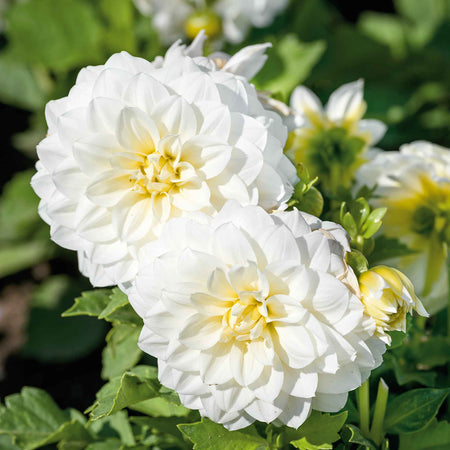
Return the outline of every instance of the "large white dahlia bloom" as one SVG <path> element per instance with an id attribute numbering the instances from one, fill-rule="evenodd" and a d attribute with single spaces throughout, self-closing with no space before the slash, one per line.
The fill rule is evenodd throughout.
<path id="1" fill-rule="evenodd" d="M 426 308 L 430 313 L 434 313 L 446 306 L 448 297 L 448 287 L 446 257 L 450 243 L 450 150 L 423 140 L 401 146 L 400 151 L 379 152 L 370 152 L 371 161 L 360 168 L 357 173 L 357 187 L 362 185 L 377 186 L 373 202 L 378 206 L 389 207 L 383 221 L 382 232 L 388 236 L 397 238 L 416 253 L 394 259 L 393 263 L 411 279 Z"/>
<path id="2" fill-rule="evenodd" d="M 125 53 L 115 54 L 103 65 L 82 69 L 68 96 L 47 105 L 48 136 L 38 145 L 37 173 L 32 180 L 33 187 L 42 200 L 39 209 L 42 218 L 50 224 L 52 239 L 63 247 L 78 251 L 81 271 L 97 286 L 116 284 L 129 280 L 136 270 L 136 253 L 142 245 L 159 236 L 162 225 L 170 219 L 194 211 L 215 214 L 229 198 L 244 204 L 257 204 L 267 209 L 277 208 L 290 197 L 296 178 L 295 168 L 282 153 L 287 131 L 278 115 L 264 109 L 254 88 L 245 77 L 249 61 L 264 63 L 264 46 L 229 61 L 221 70 L 213 60 L 201 56 L 201 41 L 192 47 L 187 48 L 176 43 L 163 58 L 159 57 L 152 63 Z"/>
<path id="3" fill-rule="evenodd" d="M 354 274 L 344 261 L 345 252 L 349 250 L 347 236 L 340 226 L 297 211 L 268 213 L 258 206 L 241 207 L 235 202 L 228 202 L 216 217 L 199 214 L 186 218 L 174 219 L 165 225 L 160 239 L 141 249 L 142 265 L 132 286 L 125 289 L 132 305 L 145 322 L 138 344 L 142 350 L 158 358 L 159 378 L 162 384 L 178 392 L 182 403 L 230 429 L 239 429 L 256 421 L 271 422 L 276 419 L 292 427 L 299 427 L 308 416 L 312 408 L 322 411 L 337 411 L 345 405 L 348 391 L 358 387 L 380 363 L 384 345 L 375 335 L 375 323 L 364 311 L 364 306 L 357 295 L 358 285 Z"/>

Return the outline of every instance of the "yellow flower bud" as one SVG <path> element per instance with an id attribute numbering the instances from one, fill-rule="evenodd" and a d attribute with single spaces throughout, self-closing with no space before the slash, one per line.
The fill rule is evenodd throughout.
<path id="1" fill-rule="evenodd" d="M 219 36 L 222 30 L 222 26 L 220 17 L 213 11 L 209 10 L 201 10 L 193 13 L 187 20 L 185 24 L 185 30 L 186 34 L 190 39 L 194 39 L 201 30 L 204 30 L 207 36 L 211 38 L 215 38 Z"/>
<path id="2" fill-rule="evenodd" d="M 414 288 L 411 282 L 403 273 L 396 269 L 381 265 L 362 273 L 359 278 L 359 285 L 361 293 L 361 301 L 365 306 L 367 314 L 371 316 L 375 321 L 377 328 L 376 332 L 380 338 L 390 345 L 391 337 L 385 333 L 388 331 L 406 331 L 406 315 L 414 310 L 420 315 L 427 317 L 428 315 L 419 298 L 415 295 Z"/>

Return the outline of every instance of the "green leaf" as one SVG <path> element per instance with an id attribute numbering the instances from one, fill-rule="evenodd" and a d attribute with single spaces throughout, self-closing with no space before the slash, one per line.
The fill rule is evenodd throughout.
<path id="1" fill-rule="evenodd" d="M 90 291 L 82 292 L 81 297 L 75 298 L 75 303 L 69 309 L 62 313 L 62 317 L 69 317 L 83 315 L 98 317 L 107 306 L 110 298 L 111 290 L 107 289 L 96 289 Z"/>
<path id="2" fill-rule="evenodd" d="M 405 57 L 407 53 L 407 40 L 406 36 L 407 30 L 406 25 L 401 17 L 393 15 L 368 11 L 361 14 L 358 24 L 361 31 L 372 38 L 376 41 L 389 47 L 393 55 L 400 58 Z"/>
<path id="3" fill-rule="evenodd" d="M 103 351 L 102 356 L 102 362 L 103 364 L 101 376 L 105 379 L 110 379 L 120 375 L 125 371 L 133 367 L 140 360 L 142 353 L 137 344 L 141 329 L 138 327 L 120 324 L 113 326 L 106 338 L 107 345 Z"/>
<path id="4" fill-rule="evenodd" d="M 77 418 L 73 418 L 70 411 L 62 411 L 49 395 L 44 391 L 35 388 L 25 387 L 20 394 L 15 394 L 5 398 L 6 408 L 0 408 L 0 434 L 8 434 L 14 436 L 14 443 L 24 450 L 31 450 L 48 444 L 57 442 L 61 440 L 82 442 L 86 444 L 92 440 L 91 436 Z"/>
<path id="5" fill-rule="evenodd" d="M 325 414 L 313 410 L 310 416 L 299 429 L 294 433 L 297 436 L 289 442 L 295 447 L 301 449 L 313 449 L 317 448 L 326 449 L 333 449 L 332 443 L 333 443 L 340 439 L 339 432 L 343 426 L 347 418 L 348 413 L 345 411 L 335 415 Z"/>
<path id="6" fill-rule="evenodd" d="M 64 362 L 73 360 L 86 355 L 100 346 L 104 338 L 106 331 L 105 323 L 88 317 L 72 317 L 61 319 L 61 314 L 79 293 L 81 288 L 89 283 L 83 278 L 72 278 L 60 276 L 56 279 L 50 278 L 48 282 L 42 285 L 40 304 L 31 309 L 29 318 L 28 331 L 28 340 L 21 351 L 21 355 L 47 362 Z M 54 284 L 55 280 L 60 285 L 49 289 L 47 283 Z M 52 295 L 53 297 L 46 300 L 42 295 Z"/>
<path id="7" fill-rule="evenodd" d="M 142 319 L 138 316 L 129 303 L 127 296 L 118 288 L 114 288 L 109 296 L 109 300 L 106 306 L 98 316 L 99 319 L 104 319 L 110 322 L 142 326 Z"/>
<path id="8" fill-rule="evenodd" d="M 27 238 L 33 234 L 37 228 L 42 222 L 38 214 L 39 199 L 31 187 L 30 182 L 35 170 L 28 170 L 26 171 L 17 173 L 5 184 L 1 198 L 0 207 L 0 241 L 5 241 L 9 243 L 13 240 L 18 241 Z M 0 79 L 2 75 L 0 61 Z"/>
<path id="9" fill-rule="evenodd" d="M 359 428 L 354 425 L 350 424 L 346 424 L 340 433 L 344 442 L 347 442 L 351 444 L 357 444 L 367 449 L 373 450 L 377 450 L 376 445 L 370 440 L 364 437 L 361 432 Z"/>
<path id="10" fill-rule="evenodd" d="M 269 61 L 258 74 L 253 81 L 258 89 L 265 90 L 276 93 L 280 93 L 286 98 L 294 88 L 305 80 L 309 75 L 313 67 L 317 64 L 325 49 L 325 43 L 321 41 L 306 43 L 301 42 L 294 34 L 286 35 L 274 44 L 274 48 L 268 52 L 269 57 Z"/>
<path id="11" fill-rule="evenodd" d="M 342 221 L 342 225 L 352 238 L 356 237 L 357 233 L 357 226 L 355 221 L 350 212 L 346 212 L 343 216 Z"/>
<path id="12" fill-rule="evenodd" d="M 365 239 L 367 239 L 371 237 L 378 231 L 382 224 L 382 220 L 385 214 L 386 214 L 387 208 L 378 208 L 373 210 L 368 217 L 365 222 L 362 228 L 362 234 Z"/>
<path id="13" fill-rule="evenodd" d="M 411 347 L 415 359 L 421 366 L 428 367 L 442 366 L 446 364 L 450 361 L 450 340 L 448 337 L 438 336 L 427 336 L 423 340 Z"/>
<path id="14" fill-rule="evenodd" d="M 163 397 L 158 397 L 146 400 L 133 405 L 134 406 L 129 407 L 134 410 L 150 416 L 157 417 L 174 417 L 172 416 L 182 417 L 187 416 L 190 412 L 190 410 L 181 405 L 175 404 Z"/>
<path id="15" fill-rule="evenodd" d="M 20 447 L 16 446 L 13 442 L 13 437 L 9 435 L 0 435 L 0 448 L 3 450 L 20 450 Z"/>
<path id="16" fill-rule="evenodd" d="M 50 258 L 54 253 L 54 248 L 50 242 L 40 241 L 30 241 L 30 242 L 12 245 L 7 247 L 0 248 L 0 278 L 10 275 L 29 268 L 37 264 Z"/>
<path id="17" fill-rule="evenodd" d="M 136 39 L 134 27 L 134 5 L 132 0 L 100 0 L 99 3 L 100 10 L 105 18 L 107 23 L 107 28 L 104 32 L 103 36 L 105 45 L 108 53 L 113 53 L 125 50 L 132 53 L 136 53 Z"/>
<path id="18" fill-rule="evenodd" d="M 373 252 L 369 255 L 369 261 L 371 266 L 377 264 L 384 262 L 387 260 L 394 258 L 410 255 L 416 253 L 410 249 L 404 244 L 396 238 L 390 238 L 382 235 L 375 238 L 375 248 Z"/>
<path id="19" fill-rule="evenodd" d="M 215 423 L 204 417 L 200 422 L 189 424 L 181 424 L 177 426 L 181 431 L 194 445 L 194 450 L 216 450 L 220 448 L 222 450 L 261 450 L 269 448 L 267 441 L 257 434 L 253 426 L 248 427 L 239 431 L 228 431 L 221 425 Z"/>
<path id="20" fill-rule="evenodd" d="M 63 71 L 98 61 L 101 56 L 100 50 L 101 26 L 90 4 L 82 0 L 30 0 L 26 2 L 17 2 L 10 10 L 8 14 L 8 35 L 11 47 L 11 52 L 19 59 L 27 63 L 38 64 L 57 71 Z"/>
<path id="21" fill-rule="evenodd" d="M 399 450 L 448 450 L 450 447 L 450 424 L 446 421 L 439 422 L 434 419 L 426 428 L 417 433 L 403 434 L 400 435 L 400 441 Z"/>
<path id="22" fill-rule="evenodd" d="M 365 223 L 369 216 L 370 212 L 370 206 L 365 198 L 358 198 L 349 203 L 349 209 L 351 214 L 355 220 L 358 227 L 359 228 Z"/>
<path id="23" fill-rule="evenodd" d="M 0 100 L 4 103 L 10 104 L 24 109 L 33 110 L 40 108 L 45 102 L 45 96 L 32 71 L 27 65 L 20 61 L 17 61 L 5 53 L 0 54 Z"/>
<path id="24" fill-rule="evenodd" d="M 149 366 L 137 366 L 132 371 L 126 372 L 121 376 L 116 377 L 103 386 L 96 395 L 97 399 L 95 403 L 89 408 L 90 418 L 94 421 L 141 402 L 145 400 L 159 396 L 161 386 L 157 379 L 156 369 Z"/>
<path id="25" fill-rule="evenodd" d="M 410 433 L 421 430 L 427 426 L 435 416 L 448 394 L 448 390 L 444 389 L 433 389 L 426 388 L 409 391 L 396 397 L 388 405 L 385 421 L 385 428 L 388 432 L 397 434 L 402 433 Z"/>
<path id="26" fill-rule="evenodd" d="M 83 292 L 81 297 L 76 298 L 73 306 L 63 313 L 63 317 L 68 317 L 82 315 L 94 316 L 108 321 L 113 323 L 133 325 L 138 326 L 142 326 L 142 319 L 138 316 L 129 303 L 126 295 L 117 288 L 111 289 L 99 289 Z"/>
<path id="27" fill-rule="evenodd" d="M 399 347 L 403 344 L 404 339 L 406 338 L 407 334 L 401 331 L 391 331 L 387 333 L 390 335 L 390 336 L 392 340 L 390 346 L 389 344 L 389 349 L 391 349 Z"/>

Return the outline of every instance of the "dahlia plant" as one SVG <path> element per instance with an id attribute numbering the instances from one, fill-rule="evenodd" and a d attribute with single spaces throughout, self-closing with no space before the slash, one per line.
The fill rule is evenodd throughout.
<path id="1" fill-rule="evenodd" d="M 447 363 L 448 337 L 430 335 L 430 324 L 443 322 L 441 311 L 448 301 L 448 248 L 450 236 L 450 149 L 421 140 L 388 152 L 375 148 L 389 130 L 379 117 L 365 118 L 364 80 L 329 86 L 326 107 L 291 66 L 295 55 L 307 53 L 311 62 L 321 55 L 320 45 L 310 48 L 290 38 L 276 43 L 265 42 L 234 48 L 225 43 L 241 43 L 253 27 L 266 28 L 288 7 L 288 1 L 237 1 L 133 0 L 141 14 L 151 16 L 160 41 L 168 46 L 166 53 L 144 58 L 122 50 L 79 70 L 71 87 L 45 105 L 46 132 L 36 147 L 37 163 L 30 185 L 39 198 L 38 214 L 49 227 L 49 239 L 77 257 L 78 270 L 93 286 L 60 312 L 68 321 L 91 315 L 111 324 L 102 355 L 101 376 L 105 382 L 84 414 L 72 409 L 62 410 L 43 389 L 25 388 L 0 404 L 0 449 L 34 449 L 58 443 L 59 449 L 271 449 L 392 448 L 409 449 L 446 448 L 448 426 L 439 410 L 448 393 L 445 382 L 429 369 Z M 48 295 L 64 288 L 57 282 L 40 290 L 33 301 L 45 309 Z M 51 73 L 41 73 L 40 83 L 51 85 L 61 74 L 57 62 Z M 28 177 L 9 188 L 13 192 L 29 188 Z M 77 336 L 91 340 L 92 332 L 87 325 Z M 272 77 L 265 67 L 278 62 L 283 62 Z M 8 209 L 0 205 L 0 223 L 8 221 Z M 46 239 L 33 209 L 35 227 Z M 419 383 L 427 387 L 398 392 Z M 177 37 L 191 38 L 189 46 Z"/>

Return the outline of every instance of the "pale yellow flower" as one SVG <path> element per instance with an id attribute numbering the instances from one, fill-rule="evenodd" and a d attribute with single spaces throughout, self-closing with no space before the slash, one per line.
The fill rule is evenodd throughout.
<path id="1" fill-rule="evenodd" d="M 388 331 L 406 331 L 406 316 L 414 311 L 423 316 L 429 316 L 419 299 L 415 294 L 413 284 L 403 273 L 396 269 L 381 265 L 362 273 L 359 278 L 359 285 L 361 293 L 361 300 L 365 307 L 367 313 L 375 320 L 379 337 L 389 344 L 391 340 L 390 336 L 385 333 Z"/>

